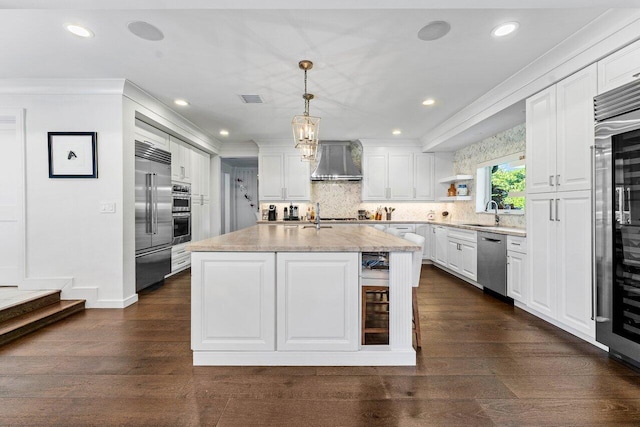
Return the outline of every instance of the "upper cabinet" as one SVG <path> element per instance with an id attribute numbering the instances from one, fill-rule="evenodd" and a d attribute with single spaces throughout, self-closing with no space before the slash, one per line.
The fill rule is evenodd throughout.
<path id="1" fill-rule="evenodd" d="M 422 153 L 416 149 L 391 149 L 379 147 L 365 148 L 363 155 L 363 168 L 362 201 L 384 201 L 388 200 L 403 201 L 434 201 L 434 153 Z"/>
<path id="2" fill-rule="evenodd" d="M 135 123 L 135 138 L 136 140 L 148 143 L 158 148 L 169 151 L 169 135 L 162 131 L 136 118 Z"/>
<path id="3" fill-rule="evenodd" d="M 640 78 L 640 40 L 612 54 L 598 62 L 598 94 L 605 92 Z"/>
<path id="4" fill-rule="evenodd" d="M 310 167 L 309 162 L 301 160 L 301 157 L 298 151 L 273 151 L 261 150 L 259 157 L 259 196 L 261 201 L 310 201 Z"/>
<path id="5" fill-rule="evenodd" d="M 195 148 L 191 148 L 190 152 L 191 158 L 190 162 L 191 168 L 191 189 L 192 199 L 195 204 L 197 202 L 210 201 L 210 158 L 209 154 Z"/>
<path id="6" fill-rule="evenodd" d="M 189 183 L 191 182 L 191 151 L 190 147 L 187 143 L 172 136 L 170 136 L 170 143 L 172 158 L 171 168 L 172 172 L 172 180 L 180 182 Z"/>
<path id="7" fill-rule="evenodd" d="M 590 189 L 590 147 L 594 141 L 593 99 L 597 91 L 597 70 L 595 63 L 526 100 L 526 129 L 527 193 L 537 193 Z"/>

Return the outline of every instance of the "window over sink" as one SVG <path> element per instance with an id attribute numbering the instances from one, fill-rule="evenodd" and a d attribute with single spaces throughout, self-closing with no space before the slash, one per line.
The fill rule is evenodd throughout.
<path id="1" fill-rule="evenodd" d="M 495 201 L 498 207 L 498 213 L 524 214 L 525 206 L 525 183 L 526 177 L 525 156 L 524 152 L 519 152 L 500 158 L 489 161 L 478 165 L 476 177 L 476 187 L 477 191 L 476 204 L 476 212 L 485 212 L 487 205 L 490 201 Z"/>

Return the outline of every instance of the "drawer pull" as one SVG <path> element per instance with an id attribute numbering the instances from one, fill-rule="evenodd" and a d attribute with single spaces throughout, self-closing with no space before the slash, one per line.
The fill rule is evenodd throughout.
<path id="1" fill-rule="evenodd" d="M 182 261 L 175 263 L 178 265 L 183 264 L 187 262 L 187 260 L 182 260 Z"/>
<path id="2" fill-rule="evenodd" d="M 640 77 L 640 73 L 637 73 L 631 76 L 634 78 L 636 78 Z"/>

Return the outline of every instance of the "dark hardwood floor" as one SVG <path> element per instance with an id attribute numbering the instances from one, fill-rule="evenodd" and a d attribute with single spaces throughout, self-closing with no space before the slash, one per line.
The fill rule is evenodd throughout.
<path id="1" fill-rule="evenodd" d="M 507 305 L 433 267 L 424 267 L 419 295 L 423 345 L 416 367 L 197 367 L 191 366 L 190 335 L 189 272 L 180 274 L 155 291 L 141 293 L 139 303 L 122 310 L 89 309 L 0 348 L 0 425 L 139 425 L 162 426 L 199 425 L 240 426 L 383 426 L 570 425 L 583 426 L 640 425 L 640 375 L 608 358 L 604 352 L 520 310 Z"/>

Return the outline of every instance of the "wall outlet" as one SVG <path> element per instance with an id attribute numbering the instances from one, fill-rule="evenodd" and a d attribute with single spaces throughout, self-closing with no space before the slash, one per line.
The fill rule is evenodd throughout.
<path id="1" fill-rule="evenodd" d="M 116 203 L 114 202 L 100 202 L 100 208 L 99 206 L 100 213 L 115 213 L 116 211 Z"/>

